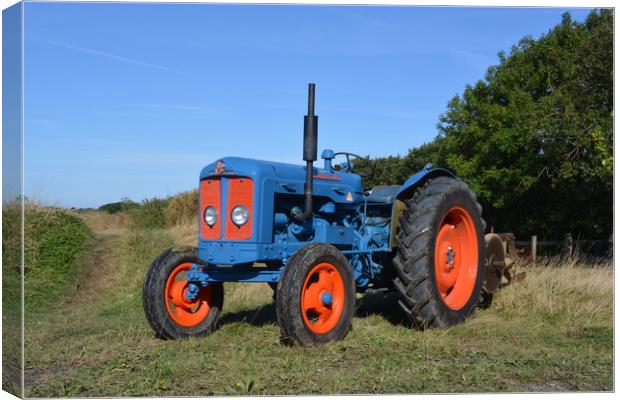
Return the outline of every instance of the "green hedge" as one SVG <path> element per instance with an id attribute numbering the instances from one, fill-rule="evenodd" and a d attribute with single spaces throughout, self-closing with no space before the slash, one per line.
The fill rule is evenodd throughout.
<path id="1" fill-rule="evenodd" d="M 85 222 L 80 218 L 62 211 L 54 211 L 38 210 L 26 212 L 24 224 L 25 242 L 25 306 L 27 311 L 43 309 L 50 303 L 62 296 L 73 292 L 77 286 L 77 280 L 85 261 L 85 255 L 91 244 L 91 232 Z"/>
<path id="2" fill-rule="evenodd" d="M 166 219 L 165 214 L 169 201 L 168 199 L 153 198 L 143 200 L 138 207 L 129 210 L 129 212 L 132 217 L 134 228 L 150 229 L 157 228 L 164 228 L 166 225 Z"/>

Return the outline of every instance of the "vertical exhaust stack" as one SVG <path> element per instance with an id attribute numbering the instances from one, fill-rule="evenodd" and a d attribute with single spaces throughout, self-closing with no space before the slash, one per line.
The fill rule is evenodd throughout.
<path id="1" fill-rule="evenodd" d="M 315 94 L 315 84 L 311 82 L 308 86 L 308 113 L 304 118 L 304 137 L 303 158 L 306 163 L 306 180 L 304 188 L 305 202 L 303 213 L 295 214 L 295 219 L 299 221 L 304 221 L 312 216 L 313 206 L 313 162 L 317 160 L 318 124 L 318 116 L 314 116 Z"/>

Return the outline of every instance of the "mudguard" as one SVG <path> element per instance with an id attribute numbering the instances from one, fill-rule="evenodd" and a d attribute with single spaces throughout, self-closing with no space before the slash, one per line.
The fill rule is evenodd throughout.
<path id="1" fill-rule="evenodd" d="M 397 200 L 403 200 L 410 197 L 415 189 L 417 187 L 422 184 L 429 179 L 440 176 L 447 176 L 459 179 L 454 175 L 449 170 L 441 168 L 433 168 L 431 164 L 428 164 L 421 170 L 415 174 L 408 178 L 402 186 L 397 195 Z"/>
<path id="2" fill-rule="evenodd" d="M 406 209 L 405 200 L 411 197 L 416 188 L 423 184 L 429 179 L 441 176 L 448 176 L 458 180 L 456 176 L 446 169 L 440 168 L 433 168 L 431 164 L 427 164 L 424 168 L 407 179 L 398 192 L 392 208 L 392 221 L 390 235 L 390 248 L 394 249 L 397 245 L 396 236 L 400 223 L 399 216 Z"/>

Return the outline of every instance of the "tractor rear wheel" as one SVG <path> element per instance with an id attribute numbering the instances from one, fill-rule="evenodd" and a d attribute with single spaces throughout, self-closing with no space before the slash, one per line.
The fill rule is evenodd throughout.
<path id="1" fill-rule="evenodd" d="M 169 249 L 154 260 L 147 271 L 143 289 L 143 305 L 146 318 L 158 337 L 164 339 L 182 339 L 194 336 L 205 336 L 211 332 L 217 327 L 223 304 L 223 285 L 219 283 L 213 283 L 201 288 L 194 300 L 188 300 L 186 294 L 188 287 L 186 276 L 192 264 L 198 262 L 198 257 L 195 249 L 187 251 L 177 251 Z"/>
<path id="2" fill-rule="evenodd" d="M 464 182 L 448 177 L 440 177 L 429 180 L 416 190 L 406 202 L 408 208 L 400 218 L 400 230 L 397 237 L 398 247 L 393 263 L 397 276 L 394 280 L 394 284 L 401 297 L 398 303 L 411 318 L 413 323 L 421 328 L 432 327 L 447 327 L 464 321 L 475 309 L 480 301 L 480 295 L 485 272 L 484 255 L 484 222 L 481 217 L 481 206 L 477 203 L 475 194 Z"/>
<path id="3" fill-rule="evenodd" d="M 283 342 L 291 344 L 297 343 L 303 345 L 318 344 L 343 339 L 350 329 L 355 307 L 355 286 L 352 270 L 347 260 L 341 252 L 333 246 L 322 243 L 312 243 L 298 250 L 288 261 L 278 285 L 276 299 L 276 309 L 278 322 L 280 326 Z"/>

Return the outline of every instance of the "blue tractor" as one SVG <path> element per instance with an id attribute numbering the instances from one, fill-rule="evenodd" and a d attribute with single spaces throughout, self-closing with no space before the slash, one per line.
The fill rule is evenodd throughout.
<path id="1" fill-rule="evenodd" d="M 354 154 L 323 150 L 323 165 L 316 168 L 318 118 L 314 113 L 315 84 L 309 84 L 308 113 L 304 118 L 303 158 L 306 166 L 233 157 L 221 158 L 203 168 L 199 180 L 199 235 L 197 248 L 185 251 L 169 249 L 155 259 L 149 267 L 144 283 L 143 301 L 146 317 L 157 335 L 168 340 L 206 335 L 216 329 L 223 305 L 224 282 L 268 283 L 274 290 L 277 318 L 284 341 L 306 345 L 343 339 L 350 328 L 355 309 L 356 294 L 372 289 L 392 290 L 398 293 L 400 305 L 413 324 L 420 327 L 444 327 L 459 323 L 469 316 L 484 298 L 488 300 L 498 284 L 505 266 L 501 240 L 493 235 L 484 236 L 485 225 L 475 195 L 469 187 L 447 170 L 428 166 L 413 175 L 401 186 L 379 186 L 364 191 L 361 175 L 355 173 L 353 159 L 365 160 Z M 343 163 L 334 164 L 336 156 L 342 156 Z M 485 252 L 485 238 L 491 253 Z"/>

